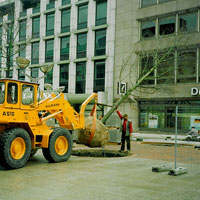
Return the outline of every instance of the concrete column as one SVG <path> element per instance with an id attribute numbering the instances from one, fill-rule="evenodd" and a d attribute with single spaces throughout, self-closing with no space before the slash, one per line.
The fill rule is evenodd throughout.
<path id="1" fill-rule="evenodd" d="M 105 67 L 105 88 L 107 103 L 108 105 L 112 105 L 113 103 L 113 96 L 114 72 L 114 53 L 115 31 L 115 14 L 116 4 L 116 0 L 108 0 L 107 3 L 107 21 L 108 25 L 106 37 L 106 55 L 108 56 L 106 60 Z"/>
<path id="2" fill-rule="evenodd" d="M 88 61 L 86 67 L 87 65 L 86 72 L 86 93 L 91 93 L 93 92 L 93 88 L 94 72 L 94 62 L 91 60 L 94 55 L 95 31 L 92 31 L 92 27 L 96 26 L 95 25 L 95 18 L 96 2 L 94 1 L 90 1 L 88 5 L 88 11 L 89 15 L 88 20 L 88 24 L 89 30 L 87 34 L 87 55 Z"/>
<path id="3" fill-rule="evenodd" d="M 46 9 L 46 4 L 50 1 L 46 0 L 43 0 L 43 3 L 40 4 L 40 9 L 41 13 L 40 18 L 40 36 L 41 40 L 40 38 L 39 53 L 39 63 L 40 65 L 45 63 L 45 40 L 41 39 L 44 37 L 45 37 L 46 31 L 46 14 L 44 14 L 44 12 Z M 43 89 L 44 87 L 44 78 L 43 78 L 39 80 L 40 88 Z M 45 76 L 44 75 L 41 71 L 40 69 L 39 72 L 39 77 Z"/>
<path id="4" fill-rule="evenodd" d="M 73 33 L 77 28 L 77 6 L 75 4 L 76 1 L 75 0 L 71 0 L 71 5 L 72 3 L 71 10 L 70 27 L 71 32 L 70 41 L 70 49 L 69 58 L 70 62 L 69 67 L 69 88 L 68 92 L 71 93 L 75 93 L 75 89 L 76 75 L 76 63 L 72 62 L 76 59 L 76 51 L 77 35 Z"/>

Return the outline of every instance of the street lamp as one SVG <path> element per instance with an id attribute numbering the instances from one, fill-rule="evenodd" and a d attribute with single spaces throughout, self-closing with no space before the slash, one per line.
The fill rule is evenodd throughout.
<path id="1" fill-rule="evenodd" d="M 29 60 L 22 57 L 17 57 L 16 59 L 16 63 L 19 68 L 21 69 L 25 69 L 29 66 L 30 62 Z"/>

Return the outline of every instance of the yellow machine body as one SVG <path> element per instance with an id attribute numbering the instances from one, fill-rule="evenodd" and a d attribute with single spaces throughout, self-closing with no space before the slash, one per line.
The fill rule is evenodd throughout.
<path id="1" fill-rule="evenodd" d="M 18 81 L 7 79 L 1 79 L 0 82 L 1 91 L 0 98 L 0 134 L 7 129 L 15 127 L 25 129 L 28 133 L 30 135 L 32 148 L 40 147 L 44 148 L 48 148 L 49 138 L 53 130 L 52 128 L 47 126 L 45 122 L 51 118 L 55 118 L 58 122 L 61 128 L 64 128 L 69 130 L 82 129 L 85 127 L 84 114 L 85 108 L 90 101 L 94 98 L 97 104 L 97 94 L 95 93 L 91 94 L 85 101 L 81 106 L 80 112 L 78 114 L 65 98 L 64 100 L 64 94 L 60 92 L 57 96 L 53 93 L 44 99 L 38 100 L 40 94 L 38 88 L 40 86 L 36 83 L 31 83 L 23 81 Z M 10 103 L 9 96 L 9 87 L 13 88 L 12 94 L 14 101 Z"/>

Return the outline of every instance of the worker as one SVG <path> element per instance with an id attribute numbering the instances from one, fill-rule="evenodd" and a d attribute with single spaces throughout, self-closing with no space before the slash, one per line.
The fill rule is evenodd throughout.
<path id="1" fill-rule="evenodd" d="M 198 130 L 196 130 L 195 126 L 192 126 L 190 131 L 188 132 L 185 140 L 188 141 L 192 140 L 193 141 L 197 140 L 198 134 Z"/>
<path id="2" fill-rule="evenodd" d="M 121 150 L 119 151 L 124 151 L 125 147 L 125 140 L 127 143 L 127 150 L 129 151 L 131 150 L 130 141 L 130 136 L 132 136 L 133 129 L 132 126 L 132 122 L 128 119 L 128 115 L 126 114 L 122 115 L 119 110 L 116 110 L 116 111 L 118 115 L 122 121 L 120 131 L 122 132 L 121 139 Z"/>

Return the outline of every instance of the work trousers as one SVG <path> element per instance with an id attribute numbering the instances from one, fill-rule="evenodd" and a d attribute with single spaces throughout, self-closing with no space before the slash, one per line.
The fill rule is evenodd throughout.
<path id="1" fill-rule="evenodd" d="M 128 151 L 131 150 L 130 143 L 130 136 L 126 136 L 126 132 L 124 131 L 122 131 L 121 144 L 121 150 L 124 151 L 125 147 L 125 140 L 127 143 L 127 149 Z"/>

